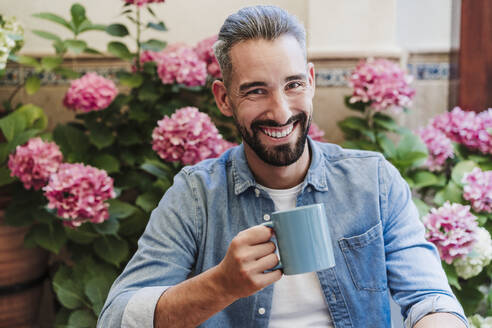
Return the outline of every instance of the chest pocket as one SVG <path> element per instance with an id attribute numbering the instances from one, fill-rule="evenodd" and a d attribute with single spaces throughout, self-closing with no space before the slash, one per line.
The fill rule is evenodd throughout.
<path id="1" fill-rule="evenodd" d="M 349 271 L 354 284 L 358 290 L 373 291 L 385 291 L 387 287 L 386 265 L 385 260 L 384 243 L 382 235 L 382 227 L 380 222 L 362 234 L 346 238 L 339 239 L 338 243 L 344 256 Z"/>

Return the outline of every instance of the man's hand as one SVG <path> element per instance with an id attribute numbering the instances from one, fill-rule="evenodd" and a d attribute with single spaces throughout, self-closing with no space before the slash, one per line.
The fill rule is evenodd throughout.
<path id="1" fill-rule="evenodd" d="M 271 229 L 261 226 L 256 226 L 239 233 L 232 241 L 224 259 L 216 266 L 194 277 L 184 281 L 170 288 L 160 296 L 156 307 L 154 317 L 154 327 L 195 327 L 240 298 L 251 295 L 281 278 L 282 274 L 280 270 L 264 273 L 264 271 L 272 268 L 279 262 L 275 252 L 275 245 L 269 240 L 272 234 Z"/>
<path id="2" fill-rule="evenodd" d="M 275 244 L 270 241 L 272 234 L 272 229 L 262 226 L 256 226 L 241 232 L 232 240 L 225 257 L 217 267 L 218 278 L 220 279 L 220 284 L 224 287 L 224 292 L 236 298 L 240 298 L 249 296 L 280 279 L 282 275 L 280 270 L 264 273 L 264 271 L 272 268 L 278 263 L 278 259 L 275 253 Z"/>
<path id="3" fill-rule="evenodd" d="M 425 316 L 421 319 L 415 324 L 414 328 L 438 328 L 442 327 L 451 328 L 466 328 L 466 325 L 456 316 L 450 313 L 441 312 L 443 313 L 431 313 Z"/>

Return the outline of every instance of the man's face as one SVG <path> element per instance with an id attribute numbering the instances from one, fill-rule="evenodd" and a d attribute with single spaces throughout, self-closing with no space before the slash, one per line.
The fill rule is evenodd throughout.
<path id="1" fill-rule="evenodd" d="M 296 39 L 290 36 L 283 36 L 273 41 L 261 40 L 251 40 L 240 43 L 232 47 L 230 53 L 232 64 L 231 80 L 228 89 L 228 95 L 235 123 L 239 130 L 245 143 L 245 151 L 255 155 L 268 164 L 276 166 L 287 166 L 297 161 L 302 154 L 306 144 L 306 138 L 312 115 L 312 98 L 314 94 L 314 71 L 312 64 L 306 65 L 306 61 L 301 48 Z"/>

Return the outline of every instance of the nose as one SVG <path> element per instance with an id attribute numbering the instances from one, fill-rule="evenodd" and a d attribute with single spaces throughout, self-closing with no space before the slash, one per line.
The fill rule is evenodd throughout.
<path id="1" fill-rule="evenodd" d="M 286 95 L 282 92 L 276 91 L 278 92 L 272 92 L 271 96 L 271 100 L 269 106 L 269 110 L 267 114 L 268 118 L 280 124 L 285 124 L 290 118 L 293 114 L 291 110 L 290 104 Z"/>

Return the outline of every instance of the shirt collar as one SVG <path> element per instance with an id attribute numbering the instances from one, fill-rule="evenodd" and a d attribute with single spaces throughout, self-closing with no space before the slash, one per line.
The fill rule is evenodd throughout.
<path id="1" fill-rule="evenodd" d="M 308 143 L 311 150 L 311 163 L 304 182 L 304 186 L 309 185 L 320 191 L 326 191 L 328 190 L 326 165 L 322 150 L 319 145 L 308 136 Z M 248 165 L 244 150 L 244 146 L 242 143 L 240 146 L 236 147 L 231 155 L 234 190 L 235 194 L 238 195 L 245 191 L 249 188 L 258 186 Z"/>

